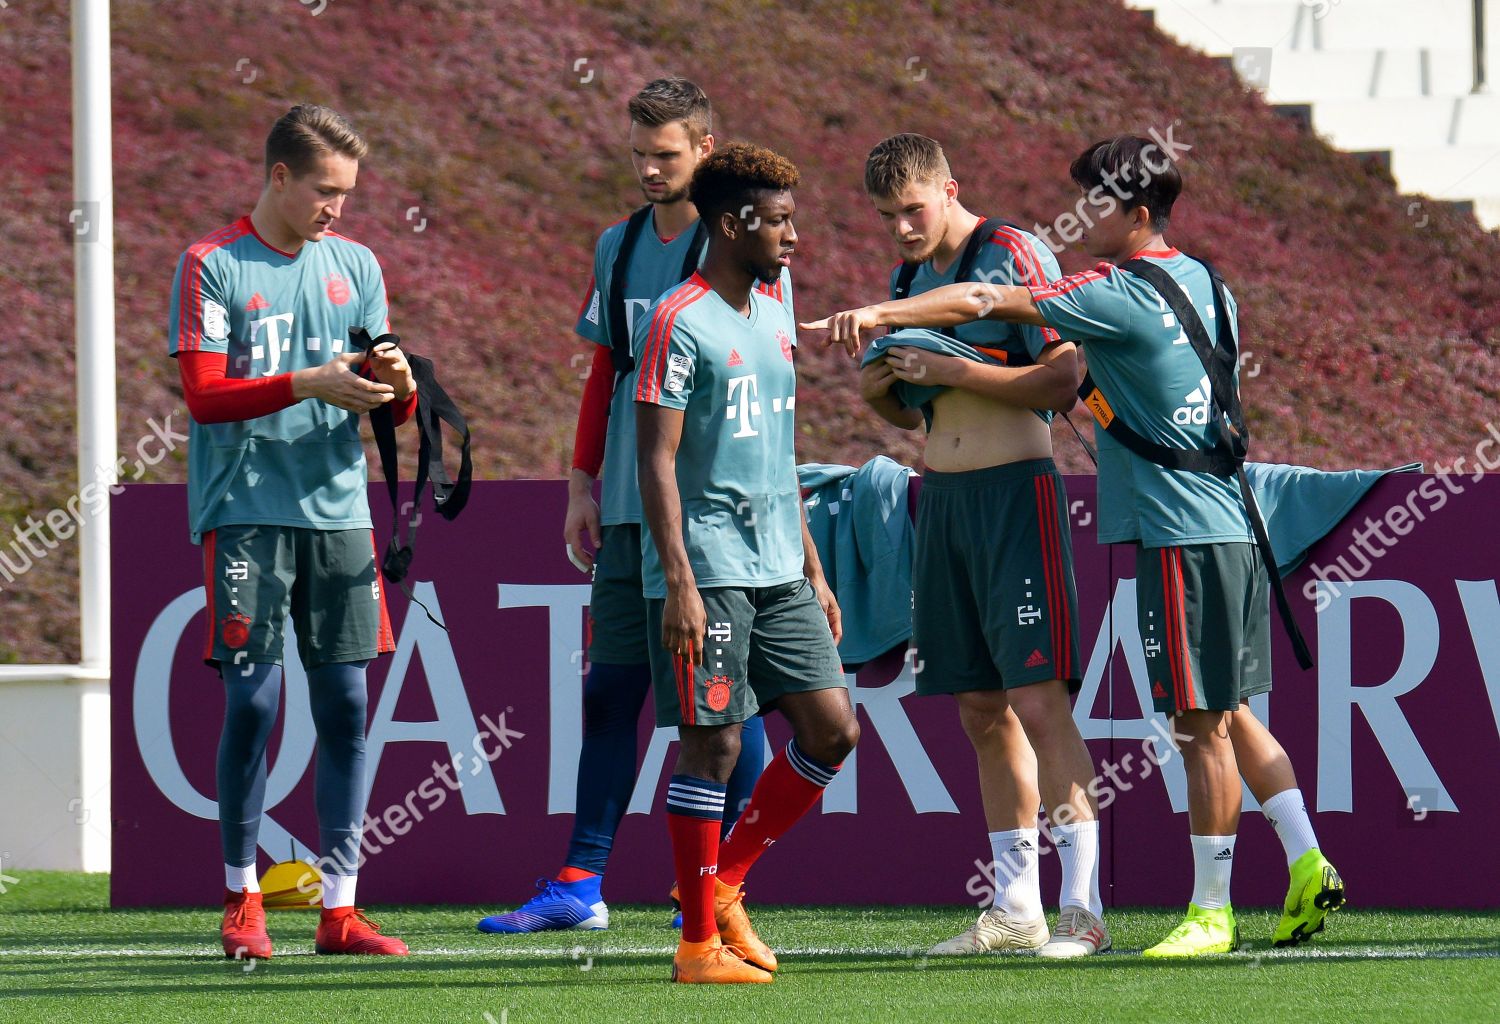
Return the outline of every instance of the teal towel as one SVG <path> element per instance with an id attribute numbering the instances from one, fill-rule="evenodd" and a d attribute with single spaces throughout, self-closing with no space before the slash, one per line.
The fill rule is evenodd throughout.
<path id="1" fill-rule="evenodd" d="M 844 635 L 838 649 L 842 663 L 850 666 L 861 665 L 907 640 L 911 634 L 911 583 L 914 531 L 908 511 L 908 485 L 917 473 L 882 454 L 858 468 L 813 463 L 798 467 L 810 532 L 827 579 L 840 605 Z"/>
<path id="2" fill-rule="evenodd" d="M 1413 463 L 1390 469 L 1329 472 L 1306 467 L 1280 464 L 1246 463 L 1245 470 L 1262 513 L 1281 574 L 1289 573 L 1304 561 L 1308 548 L 1337 527 L 1374 484 L 1388 474 L 1420 472 L 1422 463 Z"/>

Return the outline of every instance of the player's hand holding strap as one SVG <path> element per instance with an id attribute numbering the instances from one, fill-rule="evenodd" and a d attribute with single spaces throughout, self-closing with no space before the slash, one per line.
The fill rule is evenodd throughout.
<path id="1" fill-rule="evenodd" d="M 353 372 L 352 368 L 366 359 L 366 352 L 340 353 L 324 365 L 295 371 L 292 375 L 293 398 L 298 401 L 308 398 L 314 398 L 355 413 L 365 413 L 395 399 L 395 389 L 390 384 L 369 380 Z"/>
<path id="2" fill-rule="evenodd" d="M 368 366 L 376 381 L 389 385 L 394 389 L 394 401 L 403 402 L 416 390 L 415 378 L 405 354 L 398 345 L 387 342 L 375 346 L 368 356 Z"/>

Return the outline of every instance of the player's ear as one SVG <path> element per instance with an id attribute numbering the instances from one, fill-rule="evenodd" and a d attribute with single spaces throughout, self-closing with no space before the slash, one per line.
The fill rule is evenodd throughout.
<path id="1" fill-rule="evenodd" d="M 710 133 L 706 133 L 698 145 L 698 155 L 700 160 L 705 159 L 713 152 L 715 144 L 714 136 Z"/>
<path id="2" fill-rule="evenodd" d="M 725 212 L 720 214 L 720 226 L 721 230 L 728 239 L 733 240 L 739 238 L 739 225 L 738 220 L 731 212 Z"/>
<path id="3" fill-rule="evenodd" d="M 958 184 L 955 180 L 950 178 L 944 185 L 944 190 L 948 203 L 950 204 L 957 199 L 959 193 Z"/>

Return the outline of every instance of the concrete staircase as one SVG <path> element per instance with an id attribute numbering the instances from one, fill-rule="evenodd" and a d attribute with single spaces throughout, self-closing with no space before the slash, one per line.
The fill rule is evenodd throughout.
<path id="1" fill-rule="evenodd" d="M 1124 0 L 1127 6 L 1149 11 L 1160 29 L 1187 45 L 1230 59 L 1242 80 L 1263 92 L 1268 101 L 1303 119 L 1330 144 L 1349 151 L 1375 154 L 1388 165 L 1402 192 L 1465 205 L 1488 230 L 1500 230 L 1500 85 L 1494 78 L 1500 71 L 1500 0 L 1484 0 L 1488 87 L 1482 93 L 1474 93 L 1473 0 Z M 1414 201 L 1408 212 L 1420 217 L 1421 201 Z"/>

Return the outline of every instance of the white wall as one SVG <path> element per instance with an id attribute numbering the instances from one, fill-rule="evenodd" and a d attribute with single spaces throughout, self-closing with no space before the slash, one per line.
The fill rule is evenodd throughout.
<path id="1" fill-rule="evenodd" d="M 70 666 L 0 666 L 0 873 L 16 868 L 109 871 L 111 850 L 109 688 L 107 676 Z"/>

